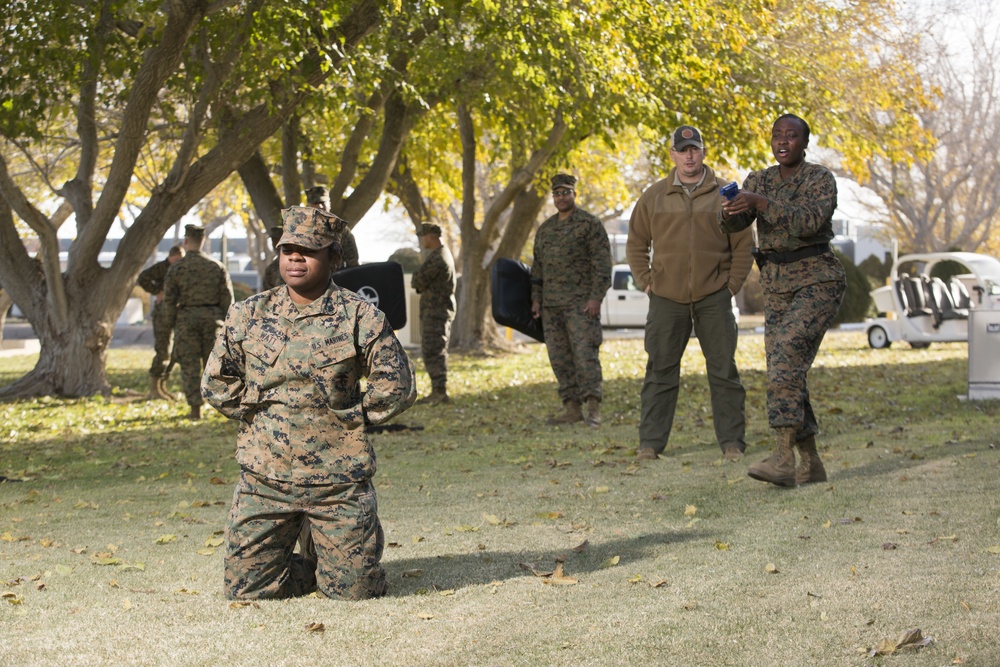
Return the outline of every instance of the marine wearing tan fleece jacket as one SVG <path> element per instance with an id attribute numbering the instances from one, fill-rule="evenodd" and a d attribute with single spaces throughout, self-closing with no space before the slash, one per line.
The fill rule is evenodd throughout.
<path id="1" fill-rule="evenodd" d="M 689 196 L 676 178 L 676 168 L 671 170 L 667 177 L 655 183 L 644 192 L 635 206 L 630 220 L 626 254 L 636 285 L 643 290 L 649 287 L 652 293 L 678 303 L 696 302 L 727 287 L 735 295 L 741 288 L 752 266 L 752 232 L 749 228 L 737 233 L 725 234 L 718 227 L 717 214 L 721 207 L 720 188 L 728 182 L 718 179 L 710 168 L 706 167 L 704 179 Z"/>

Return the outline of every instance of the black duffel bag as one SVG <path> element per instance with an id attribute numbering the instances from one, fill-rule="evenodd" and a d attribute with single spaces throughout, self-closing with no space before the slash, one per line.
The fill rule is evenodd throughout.
<path id="1" fill-rule="evenodd" d="M 334 273 L 333 278 L 336 284 L 353 291 L 383 312 L 394 330 L 402 329 L 407 324 L 406 293 L 402 267 L 398 262 L 377 262 L 343 269 Z"/>
<path id="2" fill-rule="evenodd" d="M 532 317 L 531 309 L 532 301 L 531 296 L 530 267 L 519 261 L 501 257 L 494 262 L 491 273 L 491 286 L 492 316 L 499 325 L 510 327 L 543 343 L 544 337 L 541 319 Z"/>

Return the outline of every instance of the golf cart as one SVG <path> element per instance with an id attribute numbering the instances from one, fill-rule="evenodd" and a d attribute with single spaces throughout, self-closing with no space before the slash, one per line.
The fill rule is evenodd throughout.
<path id="1" fill-rule="evenodd" d="M 989 255 L 961 252 L 939 252 L 903 255 L 894 262 L 890 276 L 891 284 L 870 292 L 880 316 L 867 322 L 867 335 L 870 348 L 886 348 L 896 341 L 906 341 L 914 348 L 926 348 L 933 342 L 959 342 L 968 340 L 970 310 L 1000 310 L 1000 261 Z"/>

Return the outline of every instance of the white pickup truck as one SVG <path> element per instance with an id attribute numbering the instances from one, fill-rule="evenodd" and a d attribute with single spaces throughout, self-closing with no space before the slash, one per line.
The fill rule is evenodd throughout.
<path id="1" fill-rule="evenodd" d="M 612 272 L 612 284 L 602 304 L 601 321 L 603 327 L 612 328 L 641 328 L 645 327 L 649 303 L 649 299 L 645 292 L 638 289 L 634 281 L 630 267 L 626 264 L 613 265 Z M 739 310 L 733 297 L 733 312 L 737 322 L 739 322 Z"/>

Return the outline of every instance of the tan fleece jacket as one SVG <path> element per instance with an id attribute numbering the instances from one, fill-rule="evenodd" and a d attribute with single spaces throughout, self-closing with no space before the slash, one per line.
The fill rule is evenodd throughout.
<path id="1" fill-rule="evenodd" d="M 733 234 L 725 234 L 718 227 L 717 214 L 721 207 L 720 188 L 728 182 L 717 179 L 713 171 L 706 166 L 705 178 L 690 197 L 675 181 L 676 169 L 672 169 L 668 176 L 649 187 L 641 196 L 632 213 L 626 247 L 626 255 L 637 286 L 643 290 L 649 285 L 653 294 L 680 303 L 696 302 L 727 287 L 734 295 L 740 290 L 752 266 L 752 233 L 749 228 Z"/>

